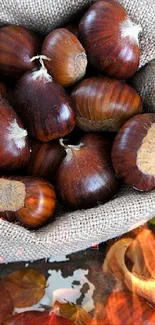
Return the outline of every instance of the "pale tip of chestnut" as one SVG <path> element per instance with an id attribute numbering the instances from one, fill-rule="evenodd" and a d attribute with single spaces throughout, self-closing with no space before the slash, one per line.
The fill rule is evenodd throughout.
<path id="1" fill-rule="evenodd" d="M 80 148 L 85 144 L 81 143 L 77 144 L 79 145 L 66 145 L 65 146 L 64 141 L 62 138 L 60 139 L 59 140 L 60 145 L 64 148 L 66 152 L 66 156 L 65 156 L 64 160 L 68 161 L 71 160 L 72 156 L 73 156 L 73 152 L 74 150 L 76 151 L 80 150 Z"/>
<path id="2" fill-rule="evenodd" d="M 81 80 L 84 76 L 85 75 L 88 61 L 87 60 L 87 55 L 84 53 L 80 53 L 76 55 L 75 60 L 75 82 L 77 82 Z"/>
<path id="3" fill-rule="evenodd" d="M 44 64 L 44 61 L 42 60 L 46 60 L 50 61 L 51 59 L 44 55 L 39 55 L 32 57 L 30 60 L 30 62 L 33 62 L 35 60 L 39 60 L 41 67 L 39 70 L 33 72 L 32 78 L 33 80 L 37 80 L 38 78 L 42 78 L 44 83 L 47 83 L 52 81 L 53 80 L 51 76 L 48 72 Z"/>
<path id="4" fill-rule="evenodd" d="M 25 146 L 25 139 L 27 135 L 27 131 L 24 129 L 20 127 L 19 126 L 15 118 L 11 124 L 10 122 L 10 124 L 7 129 L 8 129 L 9 133 L 8 134 L 8 139 L 10 140 L 14 140 L 15 143 L 18 149 L 22 150 Z"/>
<path id="5" fill-rule="evenodd" d="M 143 32 L 142 31 L 142 28 L 140 24 L 135 24 L 129 17 L 121 23 L 120 27 L 121 35 L 123 38 L 128 37 L 132 41 L 130 42 L 137 43 L 139 46 L 139 37 L 138 39 L 139 33 Z"/>

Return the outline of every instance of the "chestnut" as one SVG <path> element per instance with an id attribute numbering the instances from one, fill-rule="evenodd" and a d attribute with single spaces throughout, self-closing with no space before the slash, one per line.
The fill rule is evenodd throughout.
<path id="1" fill-rule="evenodd" d="M 137 114 L 142 113 L 142 102 L 140 97 L 136 91 L 131 87 L 121 81 L 115 79 L 111 79 L 107 77 L 101 78 L 97 77 L 93 77 L 84 80 L 77 85 L 73 91 L 72 94 L 77 116 L 77 123 L 79 127 L 86 131 L 110 131 L 117 132 L 120 128 L 128 119 Z"/>
<path id="2" fill-rule="evenodd" d="M 33 138 L 45 142 L 50 141 L 50 140 L 63 137 L 64 136 L 72 131 L 75 125 L 75 113 L 73 110 L 71 100 L 60 85 L 54 82 L 52 78 L 48 73 L 44 65 L 42 57 L 37 56 L 36 58 L 40 60 L 41 64 L 41 68 L 38 70 L 25 73 L 17 83 L 13 93 L 13 102 L 17 112 L 20 116 L 28 130 L 29 135 Z"/>
<path id="3" fill-rule="evenodd" d="M 114 0 L 103 0 L 97 2 L 91 6 L 82 19 L 79 26 L 79 37 L 87 53 L 89 62 L 96 68 L 110 76 L 116 77 L 122 79 L 126 79 L 134 75 L 139 65 L 139 46 L 138 35 L 142 30 L 141 26 L 136 24 L 131 21 L 125 10 L 120 3 Z"/>
<path id="4" fill-rule="evenodd" d="M 74 209 L 83 208 L 89 208 L 94 206 L 100 203 L 104 203 L 111 199 L 116 192 L 118 185 L 118 183 L 111 166 L 110 155 L 111 144 L 106 136 L 103 137 L 92 133 L 84 136 L 79 144 L 75 146 L 73 145 L 69 145 L 65 146 L 66 152 L 66 156 L 62 162 L 58 170 L 56 178 L 56 187 L 59 197 L 65 205 Z M 60 141 L 62 145 L 63 145 L 63 141 Z"/>
<path id="5" fill-rule="evenodd" d="M 13 108 L 5 101 L 0 97 L 0 120 L 1 124 L 0 131 L 0 169 L 8 169 L 10 170 L 24 167 L 28 163 L 30 156 L 30 148 L 29 143 L 27 137 L 27 132 L 24 128 L 22 123 Z"/>
<path id="6" fill-rule="evenodd" d="M 56 173 L 59 166 L 66 154 L 65 149 L 60 145 L 58 141 L 51 141 L 47 143 L 42 143 L 38 141 L 33 141 L 31 148 L 32 149 L 31 156 L 28 166 L 27 170 L 29 175 L 37 176 L 53 182 L 55 178 Z"/>
<path id="7" fill-rule="evenodd" d="M 155 113 L 147 113 L 145 114 L 135 116 L 126 122 L 122 127 L 116 137 L 113 144 L 112 151 L 112 162 L 116 173 L 125 183 L 139 191 L 149 191 L 155 188 L 155 123 Z"/>
<path id="8" fill-rule="evenodd" d="M 37 36 L 27 29 L 23 27 L 14 25 L 11 25 L 0 28 L 0 73 L 4 75 L 9 76 L 16 78 L 28 70 L 32 70 L 36 64 L 34 62 L 30 61 L 31 57 L 37 54 L 40 48 L 40 44 Z"/>
<path id="9" fill-rule="evenodd" d="M 0 95 L 3 99 L 4 98 L 7 92 L 5 84 L 2 82 L 0 82 Z"/>
<path id="10" fill-rule="evenodd" d="M 55 80 L 63 86 L 66 87 L 71 85 L 83 78 L 86 72 L 87 62 L 87 58 L 86 53 L 83 47 L 80 43 L 76 36 L 66 29 L 64 28 L 60 28 L 55 30 L 48 34 L 43 43 L 42 48 L 42 54 L 46 56 L 51 60 L 45 60 L 45 65 L 49 72 Z"/>
<path id="11" fill-rule="evenodd" d="M 1 217 L 11 222 L 17 222 L 23 226 L 28 229 L 35 229 L 40 227 L 49 221 L 53 215 L 55 210 L 56 202 L 56 197 L 54 189 L 50 184 L 41 179 L 32 177 L 23 177 L 17 176 L 8 178 L 0 177 L 0 213 Z"/>

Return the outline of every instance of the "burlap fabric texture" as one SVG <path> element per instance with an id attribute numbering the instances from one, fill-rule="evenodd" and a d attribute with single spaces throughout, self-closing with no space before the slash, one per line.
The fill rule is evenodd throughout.
<path id="1" fill-rule="evenodd" d="M 17 225 L 11 224 L 2 220 L 0 222 L 0 263 L 7 262 L 25 260 L 34 260 L 51 256 L 49 255 L 68 254 L 88 247 L 94 242 L 101 242 L 124 233 L 154 216 L 155 216 L 155 191 L 143 194 L 127 188 L 125 188 L 111 201 L 105 204 L 92 209 L 72 212 L 67 214 L 62 211 L 57 211 L 55 220 L 52 224 L 48 225 L 37 231 L 31 232 Z M 47 33 L 55 27 L 60 26 L 65 23 L 74 18 L 76 14 L 95 1 L 81 0 L 0 0 L 0 5 L 1 9 L 0 16 L 0 24 L 13 23 L 22 25 L 35 30 Z M 140 23 L 143 29 L 140 39 L 141 55 L 140 66 L 144 68 L 130 81 L 134 84 L 138 92 L 142 95 L 145 105 L 145 109 L 155 110 L 155 79 L 154 75 L 155 67 L 155 35 L 155 0 L 121 0 L 120 2 L 124 5 L 132 19 L 137 23 Z"/>

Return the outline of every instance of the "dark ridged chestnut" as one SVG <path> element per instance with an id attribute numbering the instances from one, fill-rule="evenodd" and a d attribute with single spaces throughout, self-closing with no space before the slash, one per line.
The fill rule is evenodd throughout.
<path id="1" fill-rule="evenodd" d="M 29 60 L 35 55 L 37 55 L 40 48 L 40 45 L 37 37 L 30 31 L 23 27 L 14 25 L 11 25 L 0 28 L 0 73 L 4 75 L 9 76 L 16 78 L 18 77 L 26 71 L 33 69 L 36 63 Z"/>
<path id="2" fill-rule="evenodd" d="M 51 32 L 45 39 L 42 46 L 42 54 L 48 57 L 51 60 L 45 60 L 45 65 L 49 72 L 56 81 L 65 87 L 70 86 L 83 78 L 86 72 L 87 62 L 87 58 L 86 53 L 83 47 L 79 41 L 76 36 L 66 29 L 64 28 L 60 28 Z"/>
<path id="3" fill-rule="evenodd" d="M 86 79 L 79 83 L 73 91 L 72 96 L 77 116 L 77 123 L 79 127 L 86 131 L 110 131 L 117 132 L 124 123 L 130 118 L 135 115 L 142 113 L 142 102 L 140 97 L 136 91 L 131 87 L 121 81 L 115 79 L 111 79 L 107 77 L 101 78 L 94 77 L 92 78 Z"/>
<path id="4" fill-rule="evenodd" d="M 137 25 L 131 21 L 123 7 L 116 0 L 103 0 L 97 2 L 91 6 L 82 19 L 79 26 L 79 33 L 80 39 L 87 53 L 89 62 L 96 68 L 110 76 L 122 79 L 126 79 L 134 75 L 139 65 L 139 49 L 138 34 L 142 30 L 140 25 Z"/>
<path id="5" fill-rule="evenodd" d="M 79 145 L 75 146 L 70 145 L 66 146 L 66 156 L 60 166 L 57 173 L 56 182 L 56 186 L 57 192 L 60 198 L 65 205 L 70 207 L 74 209 L 83 208 L 89 208 L 97 205 L 98 204 L 104 203 L 111 199 L 116 192 L 118 184 L 111 165 L 110 154 L 110 150 L 111 146 L 110 142 L 106 136 L 104 137 L 91 133 L 83 137 Z"/>
<path id="6" fill-rule="evenodd" d="M 5 84 L 2 82 L 0 82 L 0 95 L 3 99 L 6 95 L 7 91 Z"/>
<path id="7" fill-rule="evenodd" d="M 0 178 L 0 213 L 1 217 L 11 222 L 17 222 L 26 228 L 31 229 L 35 229 L 41 227 L 51 219 L 55 210 L 56 202 L 56 197 L 54 189 L 50 184 L 41 179 L 32 177 L 20 177 L 16 176 L 18 177 Z"/>
<path id="8" fill-rule="evenodd" d="M 25 130 L 21 121 L 12 107 L 5 101 L 0 97 L 0 121 L 1 125 L 0 130 L 0 169 L 6 169 L 10 170 L 24 167 L 28 163 L 30 156 L 30 148 L 27 136 L 27 131 Z"/>
<path id="9" fill-rule="evenodd" d="M 17 112 L 23 121 L 25 126 L 28 130 L 29 135 L 33 138 L 45 142 L 58 138 L 62 137 L 71 132 L 75 125 L 75 114 L 72 108 L 72 104 L 70 98 L 66 94 L 62 87 L 58 84 L 53 81 L 52 77 L 48 74 L 46 69 L 43 66 L 40 70 L 31 72 L 27 72 L 17 83 L 16 87 L 13 94 L 13 98 L 14 106 Z"/>
<path id="10" fill-rule="evenodd" d="M 132 118 L 123 125 L 116 137 L 113 144 L 112 151 L 112 160 L 115 171 L 120 178 L 127 184 L 132 187 L 140 191 L 149 191 L 155 188 L 155 113 L 148 113 L 146 114 L 138 115 Z"/>
<path id="11" fill-rule="evenodd" d="M 32 149 L 31 156 L 28 166 L 28 174 L 31 175 L 41 177 L 49 181 L 54 181 L 58 168 L 66 154 L 65 149 L 60 145 L 58 141 L 51 141 L 47 143 L 42 143 L 38 141 L 33 141 L 31 148 Z"/>

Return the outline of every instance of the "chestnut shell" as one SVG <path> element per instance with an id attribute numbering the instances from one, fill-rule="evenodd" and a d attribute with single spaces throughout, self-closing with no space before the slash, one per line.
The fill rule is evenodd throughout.
<path id="1" fill-rule="evenodd" d="M 129 18 L 125 10 L 119 2 L 112 0 L 102 0 L 97 2 L 91 6 L 82 19 L 79 26 L 79 37 L 87 53 L 89 62 L 96 68 L 110 76 L 122 79 L 126 79 L 134 75 L 138 68 L 139 62 L 139 57 L 138 32 L 142 30 L 139 25 L 136 28 Z"/>
<path id="2" fill-rule="evenodd" d="M 16 211 L 1 211 L 0 214 L 5 220 L 12 222 L 19 222 L 23 226 L 28 229 L 36 229 L 42 226 L 49 221 L 52 217 L 55 210 L 56 204 L 56 197 L 54 189 L 52 185 L 45 181 L 41 179 L 33 177 L 23 177 L 18 176 L 14 177 L 10 177 L 6 179 L 18 181 L 23 183 L 25 187 L 25 199 L 24 206 L 20 209 Z M 1 185 L 1 177 L 0 179 L 0 187 Z"/>
<path id="3" fill-rule="evenodd" d="M 70 86 L 83 78 L 86 72 L 87 62 L 87 58 L 85 50 L 76 36 L 66 29 L 64 28 L 55 29 L 55 30 L 48 34 L 43 43 L 42 48 L 42 54 L 51 59 L 49 60 L 45 60 L 44 64 L 53 78 L 64 87 Z"/>
<path id="4" fill-rule="evenodd" d="M 33 56 L 37 55 L 40 49 L 40 44 L 38 38 L 34 33 L 23 27 L 14 25 L 11 25 L 0 28 L 0 70 L 1 74 L 12 77 L 17 78 L 26 71 L 31 70 L 35 67 L 35 62 L 31 62 L 30 60 Z"/>
<path id="5" fill-rule="evenodd" d="M 40 70 L 37 71 L 25 73 L 22 77 L 17 83 L 15 89 L 13 93 L 13 102 L 17 112 L 18 113 L 27 129 L 30 136 L 35 139 L 45 142 L 62 137 L 71 132 L 75 125 L 75 113 L 73 110 L 73 106 L 71 101 L 61 86 L 53 81 L 46 71 L 44 76 L 44 69 L 40 76 L 36 78 L 36 75 Z"/>
<path id="6" fill-rule="evenodd" d="M 137 157 L 138 152 L 141 147 L 146 136 L 152 125 L 155 125 L 155 113 L 145 113 L 147 114 L 138 115 L 132 118 L 125 123 L 120 130 L 115 139 L 113 144 L 112 151 L 112 162 L 116 173 L 125 183 L 134 188 L 141 191 L 147 191 L 152 190 L 155 186 L 155 174 L 144 173 L 137 164 Z M 148 152 L 143 156 L 143 160 L 145 160 L 140 162 L 149 165 L 151 157 L 152 154 L 152 160 L 154 156 L 154 150 L 152 146 L 150 154 L 149 152 L 149 142 L 146 142 L 146 149 Z M 153 134 L 151 141 L 155 141 L 154 140 Z"/>
<path id="7" fill-rule="evenodd" d="M 28 171 L 28 175 L 31 175 L 44 178 L 45 179 L 53 182 L 55 179 L 56 173 L 58 169 L 58 168 L 66 154 L 64 148 L 60 145 L 58 141 L 51 141 L 47 143 L 42 143 L 38 141 L 34 141 L 31 145 L 32 150 L 30 159 L 27 170 Z"/>
<path id="8" fill-rule="evenodd" d="M 84 208 L 89 208 L 101 203 L 105 203 L 115 194 L 118 187 L 118 183 L 113 171 L 111 164 L 110 155 L 111 143 L 106 136 L 104 137 L 92 133 L 84 136 L 81 140 L 79 149 L 74 147 L 69 148 L 69 145 L 67 149 L 66 148 L 67 154 L 60 166 L 57 173 L 56 180 L 56 188 L 58 195 L 62 202 L 73 209 Z"/>
<path id="9" fill-rule="evenodd" d="M 24 132 L 24 128 L 23 124 L 12 107 L 4 100 L 0 97 L 0 120 L 1 124 L 0 131 L 0 169 L 10 170 L 17 169 L 24 167 L 28 162 L 30 157 L 30 147 L 29 142 L 27 136 L 24 136 L 24 144 L 20 147 L 18 146 L 19 134 L 19 130 Z M 13 132 L 15 129 L 15 135 Z M 13 126 L 15 125 L 16 127 Z"/>
<path id="10" fill-rule="evenodd" d="M 77 117 L 77 123 L 79 127 L 86 131 L 106 131 L 117 132 L 124 123 L 130 118 L 135 115 L 142 113 L 142 102 L 140 97 L 136 91 L 131 87 L 121 81 L 115 79 L 111 79 L 107 77 L 102 78 L 96 77 L 91 77 L 93 78 L 86 79 L 79 83 L 75 88 L 72 93 L 72 97 L 73 99 Z"/>

